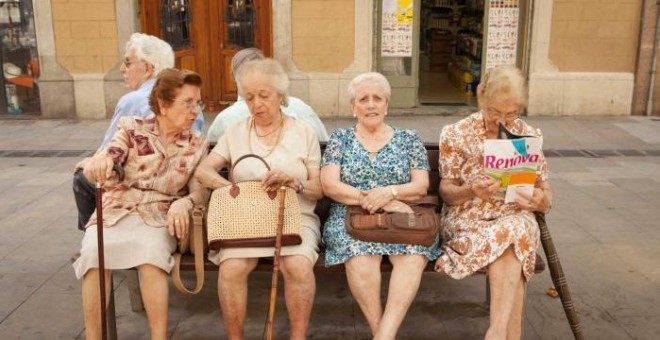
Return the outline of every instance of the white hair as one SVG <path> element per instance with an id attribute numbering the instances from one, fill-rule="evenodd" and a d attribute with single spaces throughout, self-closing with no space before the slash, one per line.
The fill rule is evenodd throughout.
<path id="1" fill-rule="evenodd" d="M 130 37 L 125 47 L 127 52 L 132 48 L 135 52 L 137 58 L 152 65 L 154 69 L 152 76 L 154 78 L 164 69 L 169 68 L 173 68 L 175 63 L 175 56 L 172 47 L 166 42 L 154 36 L 140 33 L 133 33 Z"/>
<path id="2" fill-rule="evenodd" d="M 244 64 L 250 61 L 255 60 L 261 60 L 266 58 L 261 50 L 253 47 L 251 48 L 246 48 L 241 50 L 236 53 L 232 59 L 231 64 L 231 71 L 235 81 L 236 81 L 236 74 L 238 73 L 238 69 Z"/>
<path id="3" fill-rule="evenodd" d="M 237 73 L 235 75 L 239 95 L 244 97 L 244 93 L 242 87 L 242 80 L 248 75 L 256 73 L 260 73 L 267 76 L 270 80 L 270 84 L 282 98 L 282 104 L 287 107 L 288 103 L 288 90 L 290 81 L 288 76 L 279 62 L 269 58 L 259 59 L 249 61 L 240 66 Z"/>
<path id="4" fill-rule="evenodd" d="M 477 90 L 477 96 L 480 109 L 485 109 L 487 105 L 508 100 L 514 100 L 522 108 L 526 107 L 528 98 L 527 93 L 527 87 L 525 78 L 520 69 L 514 66 L 501 66 L 488 71 L 482 78 Z"/>
<path id="5" fill-rule="evenodd" d="M 355 77 L 349 84 L 347 90 L 350 103 L 353 103 L 355 99 L 358 86 L 366 82 L 372 82 L 378 84 L 383 92 L 388 102 L 389 102 L 391 95 L 391 87 L 388 81 L 385 76 L 380 73 L 376 72 L 366 72 L 368 73 L 363 73 Z"/>

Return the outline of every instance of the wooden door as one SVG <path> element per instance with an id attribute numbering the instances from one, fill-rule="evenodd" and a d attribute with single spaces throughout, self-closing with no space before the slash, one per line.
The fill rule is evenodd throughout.
<path id="1" fill-rule="evenodd" d="M 231 59 L 238 50 L 248 47 L 258 47 L 268 56 L 272 55 L 271 40 L 271 6 L 269 0 L 140 0 L 140 16 L 142 31 L 159 37 L 171 44 L 176 54 L 176 67 L 193 70 L 199 73 L 205 81 L 201 92 L 209 112 L 217 112 L 229 103 L 236 100 L 237 90 L 231 75 Z"/>

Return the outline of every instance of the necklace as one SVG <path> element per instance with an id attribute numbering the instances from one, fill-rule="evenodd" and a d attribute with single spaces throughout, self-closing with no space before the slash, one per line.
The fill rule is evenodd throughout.
<path id="1" fill-rule="evenodd" d="M 255 133 L 257 137 L 265 137 L 270 135 L 281 129 L 283 125 L 284 117 L 282 116 L 280 116 L 280 123 L 278 127 L 267 133 L 260 135 L 257 130 L 253 119 L 252 124 L 253 128 L 254 126 Z"/>
<path id="2" fill-rule="evenodd" d="M 381 149 L 387 144 L 387 142 L 383 143 L 383 137 L 387 137 L 388 131 L 384 131 L 384 133 L 380 133 L 375 137 L 370 138 L 362 134 L 359 130 L 356 124 L 355 131 L 358 138 L 364 140 L 361 143 L 363 147 L 367 152 L 371 158 L 378 154 Z"/>
<path id="3" fill-rule="evenodd" d="M 356 124 L 355 130 L 358 136 L 363 139 L 367 140 L 376 141 L 381 141 L 383 137 L 387 134 L 387 131 L 384 131 L 384 133 L 379 133 L 375 136 L 377 137 L 368 137 L 359 131 L 358 127 Z"/>
<path id="4" fill-rule="evenodd" d="M 279 143 L 281 139 L 282 135 L 283 128 L 284 122 L 284 118 L 285 117 L 281 116 L 280 124 L 278 128 L 267 134 L 262 136 L 258 135 L 255 126 L 254 119 L 251 120 L 250 125 L 250 130 L 248 136 L 248 144 L 250 153 L 256 154 L 252 148 L 251 135 L 252 137 L 252 131 L 253 129 L 256 136 L 259 137 L 263 137 L 271 134 L 275 131 L 278 131 L 277 137 L 275 142 L 270 149 L 268 149 L 267 153 L 260 157 L 264 158 L 268 157 L 272 153 Z"/>

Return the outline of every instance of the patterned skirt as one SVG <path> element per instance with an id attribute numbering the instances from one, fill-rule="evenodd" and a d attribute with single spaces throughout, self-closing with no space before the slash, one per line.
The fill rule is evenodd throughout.
<path id="1" fill-rule="evenodd" d="M 525 280 L 529 280 L 534 274 L 536 251 L 540 243 L 540 234 L 538 225 L 532 213 L 526 212 L 509 215 L 490 221 L 475 221 L 460 217 L 446 216 L 442 222 L 443 254 L 436 263 L 436 271 L 443 272 L 456 279 L 461 279 L 470 275 L 494 262 L 512 245 L 516 257 L 521 263 Z"/>

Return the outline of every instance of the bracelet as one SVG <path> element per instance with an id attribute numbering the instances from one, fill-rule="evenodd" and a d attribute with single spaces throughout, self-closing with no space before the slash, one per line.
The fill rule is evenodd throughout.
<path id="1" fill-rule="evenodd" d="M 300 181 L 298 178 L 298 185 L 295 189 L 296 193 L 301 194 L 299 193 L 304 193 L 304 189 L 305 189 L 301 179 Z"/>

